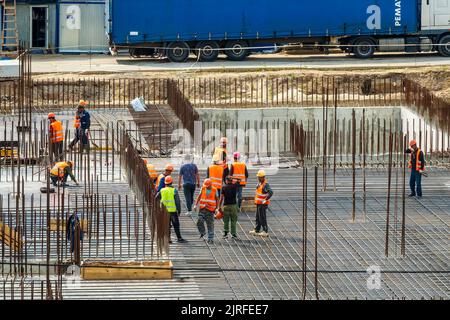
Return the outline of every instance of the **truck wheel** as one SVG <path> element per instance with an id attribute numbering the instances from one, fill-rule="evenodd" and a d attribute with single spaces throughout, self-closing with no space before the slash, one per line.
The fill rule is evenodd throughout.
<path id="1" fill-rule="evenodd" d="M 180 42 L 170 42 L 166 51 L 166 54 L 168 58 L 171 62 L 186 62 L 189 56 L 190 50 L 190 49 L 187 43 L 182 41 L 178 41 Z"/>
<path id="2" fill-rule="evenodd" d="M 353 45 L 356 45 L 356 47 L 353 47 L 353 52 L 357 58 L 366 59 L 373 57 L 373 56 L 375 52 L 375 45 L 374 47 L 375 42 L 372 39 L 368 38 L 360 38 L 353 42 Z"/>
<path id="3" fill-rule="evenodd" d="M 445 57 L 450 57 L 450 35 L 445 35 L 447 36 L 442 37 L 439 42 L 440 46 L 438 46 L 438 50 L 441 55 Z"/>
<path id="4" fill-rule="evenodd" d="M 241 61 L 245 59 L 248 55 L 249 54 L 248 49 L 244 49 L 247 47 L 247 42 L 241 40 L 238 40 L 234 41 L 228 41 L 224 47 L 228 50 L 224 50 L 224 52 L 227 56 L 229 60 L 236 61 Z"/>
<path id="5" fill-rule="evenodd" d="M 219 46 L 217 42 L 213 41 L 206 41 L 202 42 L 199 42 L 196 47 L 197 51 L 195 49 L 197 57 L 199 54 L 199 60 L 202 61 L 207 62 L 211 62 L 216 60 L 219 54 Z"/>

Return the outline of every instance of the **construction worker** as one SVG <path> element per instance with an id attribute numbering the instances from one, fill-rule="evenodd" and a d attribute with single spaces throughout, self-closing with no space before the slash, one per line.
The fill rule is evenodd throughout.
<path id="1" fill-rule="evenodd" d="M 234 179 L 230 176 L 226 176 L 226 183 L 223 189 L 221 194 L 219 204 L 221 208 L 223 203 L 223 212 L 224 228 L 223 239 L 227 239 L 230 232 L 230 221 L 231 223 L 231 233 L 232 239 L 237 239 L 236 226 L 238 215 L 238 208 L 236 198 L 238 190 L 240 186 L 239 180 Z"/>
<path id="2" fill-rule="evenodd" d="M 70 242 L 70 252 L 74 254 L 74 260 L 79 262 L 80 258 L 79 259 L 80 253 L 81 243 L 83 240 L 83 232 L 79 217 L 77 212 L 73 212 L 68 219 L 66 223 L 66 237 L 68 242 Z"/>
<path id="3" fill-rule="evenodd" d="M 209 178 L 212 182 L 213 187 L 217 190 L 218 194 L 219 197 L 225 177 L 228 176 L 229 172 L 228 168 L 224 169 L 224 167 L 220 164 L 221 162 L 220 158 L 216 155 L 214 155 L 213 158 L 213 164 L 207 168 L 207 178 Z"/>
<path id="4" fill-rule="evenodd" d="M 173 187 L 173 180 L 170 175 L 165 177 L 165 187 L 160 190 L 156 196 L 157 199 L 160 199 L 160 204 L 165 206 L 166 209 L 170 215 L 169 236 L 169 243 L 173 243 L 170 238 L 170 234 L 171 226 L 173 226 L 179 243 L 183 243 L 188 242 L 183 239 L 180 232 L 180 228 L 179 217 L 181 210 L 180 198 L 179 195 L 178 190 Z"/>
<path id="5" fill-rule="evenodd" d="M 234 161 L 231 165 L 230 172 L 230 176 L 231 176 L 239 180 L 239 186 L 237 192 L 237 196 L 238 202 L 237 200 L 238 209 L 240 209 L 242 204 L 242 192 L 244 187 L 246 186 L 248 178 L 248 171 L 247 167 L 245 163 L 239 161 L 240 159 L 240 153 L 236 151 L 233 155 Z"/>
<path id="6" fill-rule="evenodd" d="M 207 244 L 214 244 L 214 214 L 218 212 L 219 204 L 219 200 L 216 187 L 214 187 L 211 179 L 206 179 L 204 183 L 200 193 L 197 198 L 195 203 L 194 210 L 195 212 L 199 204 L 200 211 L 198 217 L 197 225 L 200 235 L 200 240 L 204 237 L 206 233 L 205 228 L 205 221 L 207 226 L 208 237 Z"/>
<path id="7" fill-rule="evenodd" d="M 410 148 L 404 152 L 408 154 L 411 154 L 411 158 L 409 162 L 409 168 L 411 169 L 410 184 L 411 193 L 409 197 L 417 196 L 418 198 L 422 198 L 422 184 L 421 186 L 422 175 L 426 177 L 425 170 L 425 164 L 424 153 L 418 148 L 416 140 L 410 141 Z"/>
<path id="8" fill-rule="evenodd" d="M 70 175 L 72 181 L 74 181 L 76 185 L 79 185 L 75 178 L 75 177 L 72 172 L 73 166 L 73 162 L 71 161 L 66 161 L 64 162 L 59 162 L 54 165 L 50 172 L 50 178 L 52 182 L 53 186 L 57 186 L 57 183 L 60 182 L 63 187 L 67 186 L 66 181 L 67 183 L 67 179 Z"/>
<path id="9" fill-rule="evenodd" d="M 56 120 L 56 115 L 53 113 L 49 113 L 48 118 L 50 123 L 49 126 L 49 152 L 51 164 L 57 161 L 62 161 L 63 157 L 63 148 L 64 134 L 62 122 Z"/>
<path id="10" fill-rule="evenodd" d="M 181 167 L 179 172 L 178 181 L 178 188 L 180 191 L 182 186 L 186 201 L 187 213 L 185 214 L 190 215 L 192 212 L 192 207 L 194 200 L 194 196 L 196 187 L 200 187 L 200 177 L 197 165 L 193 163 L 191 155 L 187 154 L 185 157 L 185 163 Z"/>
<path id="11" fill-rule="evenodd" d="M 227 158 L 227 146 L 228 140 L 226 137 L 222 137 L 220 141 L 220 146 L 215 148 L 213 156 L 217 156 L 218 157 L 220 162 L 219 164 L 223 166 L 225 170 L 227 167 L 228 169 Z"/>
<path id="12" fill-rule="evenodd" d="M 172 165 L 168 164 L 165 168 L 165 172 L 159 175 L 156 181 L 156 191 L 158 192 L 162 191 L 160 190 L 165 187 L 165 179 L 166 177 L 171 175 L 174 169 Z"/>
<path id="13" fill-rule="evenodd" d="M 158 177 L 158 175 L 154 165 L 150 164 L 149 164 L 147 160 L 144 160 L 144 162 L 147 168 L 149 176 L 150 176 L 151 181 L 155 187 L 156 184 L 156 181 Z"/>
<path id="14" fill-rule="evenodd" d="M 266 178 L 266 174 L 264 170 L 259 170 L 257 174 L 258 179 L 258 183 L 255 194 L 256 214 L 256 225 L 254 230 L 250 231 L 250 235 L 257 235 L 265 237 L 269 236 L 268 235 L 268 229 L 266 215 L 267 208 L 270 203 L 270 199 L 273 195 L 273 192 L 268 183 Z M 263 231 L 260 231 L 262 227 Z"/>
<path id="15" fill-rule="evenodd" d="M 79 141 L 81 146 L 81 151 L 85 150 L 89 150 L 89 137 L 90 119 L 90 115 L 85 109 L 89 102 L 80 99 L 77 111 L 75 115 L 74 125 L 75 129 L 75 137 L 71 143 L 68 145 L 71 150 Z"/>

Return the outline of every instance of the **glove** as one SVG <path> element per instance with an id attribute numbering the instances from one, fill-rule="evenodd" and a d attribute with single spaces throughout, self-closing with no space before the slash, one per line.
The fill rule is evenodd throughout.
<path id="1" fill-rule="evenodd" d="M 267 200 L 264 200 L 262 204 L 265 205 L 267 204 Z"/>
<path id="2" fill-rule="evenodd" d="M 198 206 L 194 205 L 193 210 L 195 212 L 197 212 L 197 207 Z"/>

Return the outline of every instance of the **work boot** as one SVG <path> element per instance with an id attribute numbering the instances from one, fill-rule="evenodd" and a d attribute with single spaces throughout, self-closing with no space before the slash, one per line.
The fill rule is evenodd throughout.
<path id="1" fill-rule="evenodd" d="M 176 241 L 179 243 L 187 243 L 187 240 L 186 240 L 182 238 L 181 238 Z"/>
<path id="2" fill-rule="evenodd" d="M 192 213 L 192 211 L 188 211 L 184 214 L 187 216 L 190 216 Z"/>
<path id="3" fill-rule="evenodd" d="M 199 239 L 203 239 L 205 235 L 206 234 L 201 234 L 199 238 Z"/>
<path id="4" fill-rule="evenodd" d="M 256 235 L 259 233 L 254 229 L 249 232 L 251 236 L 252 235 Z"/>
<path id="5" fill-rule="evenodd" d="M 409 197 L 412 198 L 410 197 L 415 197 L 416 195 L 412 193 L 407 196 Z"/>
<path id="6" fill-rule="evenodd" d="M 263 231 L 256 234 L 259 236 L 264 237 L 268 237 L 269 235 L 267 232 Z"/>
<path id="7" fill-rule="evenodd" d="M 227 239 L 228 237 L 228 232 L 224 232 L 223 235 L 223 239 Z"/>
<path id="8" fill-rule="evenodd" d="M 213 245 L 214 244 L 214 240 L 211 239 L 206 242 L 210 245 Z"/>
<path id="9" fill-rule="evenodd" d="M 233 240 L 238 240 L 239 239 L 238 236 L 233 234 L 232 237 Z"/>

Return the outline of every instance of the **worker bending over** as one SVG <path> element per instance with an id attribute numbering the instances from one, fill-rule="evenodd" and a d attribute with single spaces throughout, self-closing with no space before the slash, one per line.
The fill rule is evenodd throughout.
<path id="1" fill-rule="evenodd" d="M 216 156 L 219 160 L 219 165 L 223 166 L 224 170 L 228 168 L 227 159 L 227 146 L 228 140 L 226 137 L 222 137 L 220 141 L 220 146 L 215 148 L 214 152 L 213 157 Z"/>
<path id="2" fill-rule="evenodd" d="M 255 194 L 256 214 L 256 225 L 254 230 L 250 231 L 250 235 L 257 235 L 265 237 L 269 236 L 268 235 L 268 228 L 266 214 L 267 208 L 270 203 L 270 199 L 273 195 L 273 192 L 268 183 L 266 178 L 266 174 L 264 170 L 259 170 L 257 176 L 259 181 L 256 190 Z M 261 227 L 263 231 L 260 232 Z"/>
<path id="3" fill-rule="evenodd" d="M 76 185 L 79 185 L 75 178 L 75 177 L 72 172 L 73 168 L 73 162 L 71 161 L 68 161 L 64 162 L 59 162 L 54 165 L 50 172 L 50 178 L 52 182 L 53 186 L 57 186 L 58 181 L 62 187 L 66 187 L 67 185 L 66 183 L 69 176 L 71 177 L 72 181 L 74 181 Z"/>
<path id="4" fill-rule="evenodd" d="M 418 198 L 422 198 L 422 184 L 421 186 L 422 175 L 426 175 L 424 171 L 425 169 L 425 163 L 424 154 L 417 146 L 416 140 L 412 140 L 410 143 L 410 148 L 404 152 L 408 154 L 411 154 L 411 158 L 409 162 L 409 168 L 411 169 L 410 184 L 411 193 L 409 197 L 417 196 Z"/>
<path id="5" fill-rule="evenodd" d="M 219 200 L 218 196 L 217 189 L 213 187 L 213 183 L 210 179 L 206 179 L 204 183 L 200 193 L 196 200 L 194 211 L 195 211 L 199 204 L 200 211 L 198 217 L 197 225 L 200 235 L 201 240 L 206 234 L 205 227 L 205 223 L 206 221 L 208 236 L 208 244 L 214 244 L 214 214 L 218 211 L 219 205 Z"/>
<path id="6" fill-rule="evenodd" d="M 179 243 L 186 243 L 187 241 L 183 239 L 181 235 L 180 230 L 179 216 L 181 212 L 181 207 L 179 195 L 178 190 L 173 187 L 173 180 L 171 176 L 165 176 L 165 187 L 161 189 L 161 191 L 157 193 L 156 198 L 160 200 L 160 205 L 164 205 L 170 216 L 169 233 L 169 243 L 172 243 L 170 236 L 171 227 L 173 226 Z"/>
<path id="7" fill-rule="evenodd" d="M 246 165 L 244 162 L 240 162 L 240 154 L 239 152 L 235 152 L 233 156 L 234 160 L 234 161 L 231 165 L 230 172 L 230 176 L 231 176 L 239 180 L 239 182 L 237 190 L 237 205 L 239 210 L 240 210 L 242 203 L 242 196 L 243 188 L 246 186 L 248 178 L 248 170 Z"/>
<path id="8" fill-rule="evenodd" d="M 57 161 L 62 161 L 63 157 L 63 148 L 64 134 L 62 122 L 56 120 L 56 115 L 53 113 L 49 113 L 48 118 L 50 123 L 49 126 L 49 148 L 50 162 L 53 163 Z"/>

